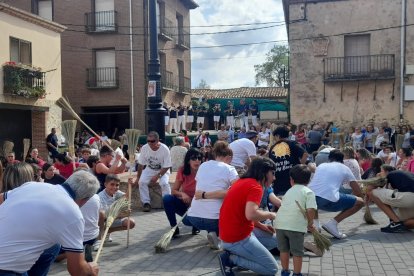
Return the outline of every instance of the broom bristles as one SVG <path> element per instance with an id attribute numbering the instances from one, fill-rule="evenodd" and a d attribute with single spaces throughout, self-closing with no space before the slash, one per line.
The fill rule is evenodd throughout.
<path id="1" fill-rule="evenodd" d="M 61 125 L 62 129 L 62 134 L 64 137 L 68 145 L 70 155 L 73 157 L 74 157 L 74 140 L 76 131 L 76 127 L 77 121 L 75 120 L 64 120 L 66 121 L 62 121 Z"/>
<path id="2" fill-rule="evenodd" d="M 31 140 L 27 138 L 24 138 L 23 141 L 23 159 L 24 161 L 26 157 L 27 157 L 29 149 L 30 149 L 30 144 Z"/>
<path id="3" fill-rule="evenodd" d="M 371 225 L 378 224 L 378 223 L 373 217 L 370 209 L 369 204 L 370 203 L 366 202 L 364 218 L 364 220 L 366 223 Z"/>
<path id="4" fill-rule="evenodd" d="M 137 129 L 127 129 L 126 128 L 125 133 L 127 137 L 128 150 L 129 160 L 131 163 L 134 162 L 135 158 L 135 151 L 138 144 L 139 138 L 141 134 L 141 131 Z"/>
<path id="5" fill-rule="evenodd" d="M 359 183 L 362 184 L 366 187 L 368 186 L 381 187 L 385 186 L 387 183 L 387 178 L 383 177 L 374 177 L 364 180 L 355 180 Z"/>
<path id="6" fill-rule="evenodd" d="M 13 151 L 14 145 L 15 144 L 11 141 L 6 141 L 8 140 L 4 141 L 3 145 L 3 149 L 4 155 L 5 155 Z"/>
<path id="7" fill-rule="evenodd" d="M 177 223 L 177 224 L 161 237 L 161 238 L 156 244 L 154 247 L 156 253 L 165 253 L 167 248 L 171 242 L 172 237 L 177 227 L 181 224 L 182 220 L 186 217 L 188 210 L 181 218 Z"/>

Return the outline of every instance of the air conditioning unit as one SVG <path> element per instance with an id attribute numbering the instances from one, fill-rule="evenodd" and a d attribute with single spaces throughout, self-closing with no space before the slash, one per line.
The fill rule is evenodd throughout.
<path id="1" fill-rule="evenodd" d="M 411 75 L 414 74 L 414 65 L 406 65 L 406 73 L 407 75 Z"/>
<path id="2" fill-rule="evenodd" d="M 407 101 L 414 101 L 414 85 L 405 85 L 405 95 L 404 100 Z"/>

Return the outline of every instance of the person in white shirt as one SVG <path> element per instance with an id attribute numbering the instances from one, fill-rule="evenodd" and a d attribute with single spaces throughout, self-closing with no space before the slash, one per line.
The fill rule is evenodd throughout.
<path id="1" fill-rule="evenodd" d="M 334 150 L 329 153 L 329 163 L 324 163 L 318 166 L 314 175 L 308 187 L 315 193 L 318 210 L 323 210 L 331 212 L 341 212 L 328 222 L 322 225 L 322 228 L 336 238 L 341 239 L 346 238 L 346 235 L 342 233 L 338 230 L 338 223 L 356 213 L 364 206 L 364 202 L 362 198 L 362 192 L 351 170 L 343 164 L 344 154 L 338 150 Z M 352 189 L 353 195 L 345 194 L 338 192 L 344 181 L 348 182 Z M 319 221 L 316 220 L 314 224 L 319 229 Z"/>
<path id="2" fill-rule="evenodd" d="M 257 155 L 256 147 L 255 146 L 257 139 L 258 135 L 256 131 L 248 131 L 245 136 L 247 137 L 233 141 L 230 145 L 230 148 L 233 152 L 233 158 L 230 164 L 235 167 L 239 175 L 240 176 L 246 172 L 246 169 L 250 163 L 252 158 L 255 158 Z"/>
<path id="3" fill-rule="evenodd" d="M 83 206 L 96 192 L 99 187 L 99 183 L 95 176 L 85 171 L 78 171 L 71 175 L 63 185 L 40 184 L 36 182 L 28 182 L 13 190 L 0 195 L 0 219 L 3 225 L 13 225 L 13 231 L 8 227 L 0 227 L 0 270 L 3 275 L 21 275 L 30 269 L 45 249 L 50 248 L 56 244 L 60 244 L 62 248 L 66 252 L 68 272 L 72 275 L 97 275 L 99 270 L 96 263 L 87 263 L 84 258 L 83 247 L 83 239 L 85 222 L 79 207 Z M 49 267 L 45 267 L 46 273 Z"/>
<path id="4" fill-rule="evenodd" d="M 258 134 L 258 147 L 265 146 L 267 147 L 269 145 L 270 137 L 269 133 L 267 132 L 266 131 L 266 127 L 264 124 L 261 126 L 261 130 Z"/>
<path id="5" fill-rule="evenodd" d="M 169 170 L 172 165 L 170 151 L 167 146 L 159 141 L 159 133 L 152 131 L 147 134 L 147 143 L 141 149 L 138 164 L 137 178 L 134 184 L 139 186 L 140 197 L 143 205 L 143 211 L 147 212 L 151 211 L 149 191 L 149 185 L 157 182 L 158 180 L 161 188 L 162 195 L 171 194 L 171 188 L 169 182 L 170 170 Z M 144 166 L 146 166 L 144 170 Z"/>
<path id="6" fill-rule="evenodd" d="M 183 166 L 185 156 L 188 150 L 184 145 L 184 138 L 182 137 L 177 136 L 176 138 L 175 136 L 175 144 L 170 150 L 172 165 L 172 172 L 177 172 L 179 167 Z"/>

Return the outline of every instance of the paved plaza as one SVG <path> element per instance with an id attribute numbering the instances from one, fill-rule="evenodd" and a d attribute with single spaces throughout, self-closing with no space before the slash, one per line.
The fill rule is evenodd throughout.
<path id="1" fill-rule="evenodd" d="M 129 248 L 126 248 L 126 232 L 118 232 L 113 234 L 113 243 L 106 243 L 99 263 L 101 275 L 221 275 L 216 257 L 219 251 L 212 251 L 207 244 L 206 234 L 203 230 L 198 236 L 192 236 L 190 227 L 181 226 L 181 238 L 172 241 L 168 251 L 163 254 L 155 254 L 154 245 L 169 228 L 167 220 L 163 210 L 155 210 L 150 213 L 134 211 L 133 216 L 137 224 L 136 228 L 131 231 L 131 242 Z M 374 217 L 380 225 L 368 225 L 363 222 L 363 210 L 340 224 L 340 229 L 349 236 L 346 240 L 338 240 L 332 239 L 333 245 L 330 252 L 325 253 L 324 257 L 317 257 L 310 253 L 306 253 L 303 264 L 303 273 L 310 276 L 321 275 L 353 275 L 414 275 L 414 233 L 392 234 L 379 232 L 379 228 L 387 224 L 389 220 L 375 207 L 371 207 Z M 68 275 L 65 262 L 54 264 L 49 275 Z M 321 213 L 321 222 L 325 221 L 334 215 L 326 213 Z M 240 272 L 235 275 L 255 275 L 250 272 Z M 307 239 L 312 239 L 308 234 Z"/>

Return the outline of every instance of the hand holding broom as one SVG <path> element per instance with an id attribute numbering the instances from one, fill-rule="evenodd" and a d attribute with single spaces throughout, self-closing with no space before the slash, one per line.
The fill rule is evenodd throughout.
<path id="1" fill-rule="evenodd" d="M 375 177 L 365 180 L 357 180 L 357 182 L 363 185 L 363 189 L 362 189 L 365 195 L 365 207 L 364 221 L 368 224 L 378 224 L 378 222 L 374 219 L 370 210 L 369 203 L 369 201 L 367 197 L 366 192 L 369 187 L 374 188 L 382 187 L 386 185 L 388 180 L 384 177 Z"/>

